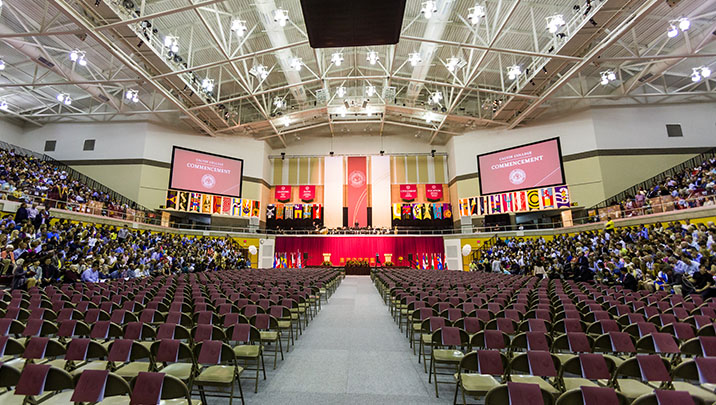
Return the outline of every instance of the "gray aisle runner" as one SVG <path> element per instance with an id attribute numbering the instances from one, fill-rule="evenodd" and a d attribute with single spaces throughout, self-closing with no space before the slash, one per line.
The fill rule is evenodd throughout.
<path id="1" fill-rule="evenodd" d="M 268 380 L 260 382 L 259 394 L 253 394 L 253 386 L 249 380 L 244 380 L 243 386 L 248 404 L 430 404 L 452 402 L 453 388 L 447 385 L 441 385 L 441 398 L 435 398 L 434 389 L 427 381 L 428 377 L 412 352 L 405 336 L 400 331 L 368 276 L 348 276 L 314 319 L 276 371 L 271 371 L 267 360 Z"/>

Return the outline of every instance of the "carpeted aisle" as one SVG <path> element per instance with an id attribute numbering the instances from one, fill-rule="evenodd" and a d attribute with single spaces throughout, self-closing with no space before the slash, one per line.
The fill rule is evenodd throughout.
<path id="1" fill-rule="evenodd" d="M 426 382 L 428 377 L 413 355 L 406 338 L 401 333 L 368 276 L 348 276 L 312 322 L 283 362 L 276 371 L 268 371 L 268 380 L 260 382 L 259 394 L 254 394 L 250 382 L 246 381 L 243 386 L 248 404 L 422 404 L 451 403 L 453 391 L 449 386 L 441 386 L 441 398 L 435 398 L 433 387 Z"/>

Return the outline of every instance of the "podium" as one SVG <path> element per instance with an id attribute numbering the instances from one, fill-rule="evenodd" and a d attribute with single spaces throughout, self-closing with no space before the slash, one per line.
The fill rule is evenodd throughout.
<path id="1" fill-rule="evenodd" d="M 390 253 L 385 253 L 384 256 L 384 264 L 387 263 L 392 263 L 392 254 Z"/>
<path id="2" fill-rule="evenodd" d="M 331 261 L 331 253 L 323 253 L 323 263 L 328 262 L 332 264 Z"/>

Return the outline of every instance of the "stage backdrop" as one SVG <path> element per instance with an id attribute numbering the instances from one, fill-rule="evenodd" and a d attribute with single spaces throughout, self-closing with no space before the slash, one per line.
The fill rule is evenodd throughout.
<path id="1" fill-rule="evenodd" d="M 429 255 L 435 253 L 439 254 L 444 258 L 444 243 L 442 237 L 378 236 L 337 236 L 311 237 L 276 237 L 276 253 L 308 253 L 308 261 L 302 265 L 317 266 L 322 265 L 323 253 L 331 253 L 331 260 L 334 266 L 340 265 L 340 258 L 375 258 L 376 253 L 380 255 L 380 261 L 383 262 L 384 253 L 392 253 L 394 264 L 400 265 L 399 257 L 403 257 L 403 264 L 407 264 L 408 255 L 425 254 Z"/>

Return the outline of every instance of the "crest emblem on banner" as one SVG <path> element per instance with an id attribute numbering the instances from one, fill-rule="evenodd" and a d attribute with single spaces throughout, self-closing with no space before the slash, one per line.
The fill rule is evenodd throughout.
<path id="1" fill-rule="evenodd" d="M 349 183 L 352 187 L 361 187 L 365 184 L 366 180 L 365 174 L 363 172 L 359 171 L 355 171 L 351 172 L 348 179 Z"/>
<path id="2" fill-rule="evenodd" d="M 208 189 L 212 189 L 216 184 L 216 180 L 214 176 L 210 174 L 206 174 L 201 178 L 201 182 L 204 187 Z"/>
<path id="3" fill-rule="evenodd" d="M 527 176 L 524 170 L 520 169 L 513 169 L 509 175 L 509 179 L 511 183 L 517 185 L 521 184 L 525 181 Z"/>

